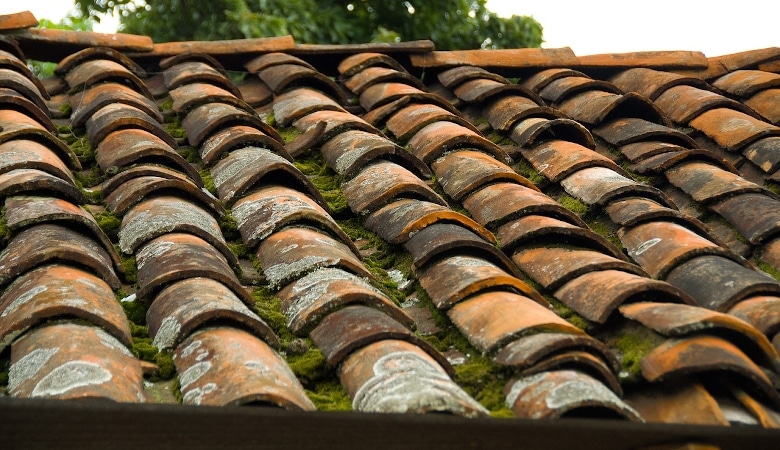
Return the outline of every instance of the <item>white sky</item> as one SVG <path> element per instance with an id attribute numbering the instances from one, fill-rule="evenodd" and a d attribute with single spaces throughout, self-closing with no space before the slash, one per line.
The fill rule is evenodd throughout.
<path id="1" fill-rule="evenodd" d="M 780 46 L 780 0 L 741 0 L 737 2 L 717 0 L 654 0 L 646 1 L 614 0 L 487 0 L 487 8 L 505 17 L 514 14 L 532 16 L 543 25 L 544 48 L 570 47 L 577 55 L 652 50 L 699 50 L 710 56 L 714 56 L 761 48 Z M 17 12 L 23 8 L 32 11 L 36 18 L 46 18 L 57 21 L 73 8 L 73 0 L 68 0 L 0 0 L 0 14 Z M 114 32 L 118 22 L 109 16 L 94 29 L 100 32 Z"/>

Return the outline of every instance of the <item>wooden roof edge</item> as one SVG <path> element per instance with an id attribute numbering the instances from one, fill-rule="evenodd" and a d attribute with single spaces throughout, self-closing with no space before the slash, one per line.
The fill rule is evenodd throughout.
<path id="1" fill-rule="evenodd" d="M 429 40 L 415 40 L 413 41 L 404 41 L 396 43 L 372 43 L 350 44 L 297 44 L 292 52 L 299 54 L 329 54 L 352 53 L 374 52 L 379 53 L 393 53 L 400 52 L 416 54 L 417 53 L 427 53 L 435 50 L 435 45 L 433 41 Z"/>
<path id="2" fill-rule="evenodd" d="M 507 49 L 487 49 L 443 51 L 434 51 L 426 53 L 410 55 L 412 65 L 419 68 L 442 68 L 463 65 L 472 65 L 487 68 L 513 69 L 579 66 L 579 60 L 569 47 L 551 49 L 533 48 Z"/>
<path id="3" fill-rule="evenodd" d="M 671 69 L 706 69 L 709 65 L 708 59 L 702 52 L 694 51 L 678 50 L 674 51 L 644 51 L 621 53 L 613 53 L 579 56 L 581 68 L 621 68 L 625 69 L 637 67 L 666 70 Z"/>
<path id="4" fill-rule="evenodd" d="M 21 12 L 9 14 L 4 14 L 0 15 L 0 31 L 30 28 L 38 26 L 39 20 L 29 11 L 21 11 Z"/>
<path id="5" fill-rule="evenodd" d="M 752 67 L 757 67 L 763 64 L 770 64 L 774 61 L 780 60 L 780 47 L 767 47 L 769 48 L 751 50 L 713 57 L 708 58 L 708 66 L 703 69 L 695 70 L 673 70 L 677 73 L 706 80 L 714 79 L 731 72 Z"/>
<path id="6" fill-rule="evenodd" d="M 228 40 L 202 41 L 179 41 L 159 43 L 154 43 L 151 49 L 147 51 L 136 52 L 127 54 L 132 58 L 136 56 L 153 57 L 166 57 L 188 52 L 208 54 L 214 56 L 225 56 L 235 54 L 256 53 L 282 51 L 289 51 L 295 48 L 294 38 L 290 35 L 280 36 L 255 38 Z"/>

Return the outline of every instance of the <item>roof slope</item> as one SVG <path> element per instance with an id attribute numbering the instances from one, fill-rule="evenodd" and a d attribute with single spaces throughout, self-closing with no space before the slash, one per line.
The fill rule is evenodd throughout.
<path id="1" fill-rule="evenodd" d="M 0 190 L 3 194 L 4 251 L 0 254 L 0 362 L 7 367 L 6 395 L 13 398 L 106 399 L 127 403 L 179 402 L 192 405 L 258 405 L 302 411 L 348 409 L 358 412 L 409 413 L 441 412 L 471 418 L 492 416 L 537 419 L 580 417 L 669 424 L 780 427 L 780 236 L 780 48 L 712 58 L 691 51 L 579 56 L 566 49 L 436 52 L 430 42 L 345 46 L 296 45 L 290 37 L 225 42 L 153 43 L 144 37 L 34 29 L 22 14 L 0 17 Z M 25 57 L 57 62 L 54 76 L 40 81 L 26 68 Z"/>

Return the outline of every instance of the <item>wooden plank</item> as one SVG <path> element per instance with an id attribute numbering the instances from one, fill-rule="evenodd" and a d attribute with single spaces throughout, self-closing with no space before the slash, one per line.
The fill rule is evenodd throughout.
<path id="1" fill-rule="evenodd" d="M 711 80 L 736 70 L 754 68 L 764 61 L 770 61 L 780 58 L 780 47 L 772 47 L 768 48 L 753 50 L 726 55 L 713 57 L 708 58 L 709 63 L 708 67 L 702 70 L 673 70 L 683 75 L 695 77 L 706 80 Z"/>
<path id="2" fill-rule="evenodd" d="M 768 61 L 759 64 L 758 69 L 763 71 L 776 73 L 780 74 L 780 58 Z"/>
<path id="3" fill-rule="evenodd" d="M 17 13 L 0 15 L 0 30 L 14 30 L 35 27 L 38 25 L 38 21 L 30 11 L 24 11 Z"/>
<path id="4" fill-rule="evenodd" d="M 200 449 L 227 448 L 238 450 L 263 448 L 306 449 L 335 448 L 347 450 L 373 448 L 410 450 L 440 448 L 456 450 L 465 449 L 589 450 L 606 449 L 626 450 L 664 445 L 692 443 L 717 446 L 723 449 L 776 450 L 780 437 L 780 431 L 755 427 L 696 426 L 629 422 L 605 419 L 585 419 L 533 420 L 488 418 L 468 419 L 441 414 L 377 414 L 346 412 L 299 412 L 267 407 L 208 407 L 156 404 L 133 404 L 91 400 L 71 401 L 33 399 L 25 400 L 0 397 L 0 434 L 3 438 L 3 448 L 45 449 L 56 448 L 102 449 L 177 448 L 193 450 Z"/>
<path id="5" fill-rule="evenodd" d="M 642 52 L 615 53 L 578 56 L 582 68 L 604 68 L 625 69 L 637 67 L 642 67 L 663 70 L 684 68 L 689 69 L 704 69 L 708 67 L 708 59 L 703 53 L 694 51 L 640 51 Z"/>
<path id="6" fill-rule="evenodd" d="M 272 52 L 281 52 L 291 50 L 296 46 L 292 36 L 286 36 L 229 40 L 207 41 L 190 41 L 155 43 L 150 51 L 142 56 L 163 58 L 189 52 L 209 54 L 216 57 L 225 55 L 244 54 L 258 54 Z M 132 57 L 137 55 L 128 55 Z"/>
<path id="7" fill-rule="evenodd" d="M 563 67 L 579 66 L 579 60 L 569 47 L 553 49 L 530 48 L 514 49 L 443 51 L 435 51 L 427 53 L 410 55 L 412 65 L 419 68 L 443 68 L 464 65 L 472 65 L 481 67 L 488 70 L 495 69 L 517 69 Z"/>
<path id="8" fill-rule="evenodd" d="M 49 29 L 31 28 L 6 34 L 16 40 L 27 58 L 45 61 L 56 62 L 69 55 L 84 49 L 97 46 L 108 47 L 124 52 L 129 51 L 150 51 L 153 44 L 151 38 L 144 36 L 120 33 L 114 34 L 109 34 L 80 31 Z"/>
<path id="9" fill-rule="evenodd" d="M 290 53 L 303 55 L 312 54 L 342 54 L 347 55 L 366 52 L 383 53 L 397 53 L 401 52 L 410 53 L 426 53 L 435 50 L 435 44 L 429 40 L 418 40 L 396 43 L 375 43 L 353 44 L 324 45 L 320 44 L 298 44 Z"/>

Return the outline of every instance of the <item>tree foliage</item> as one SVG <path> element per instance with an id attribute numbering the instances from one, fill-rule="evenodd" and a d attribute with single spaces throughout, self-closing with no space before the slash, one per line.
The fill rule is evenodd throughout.
<path id="1" fill-rule="evenodd" d="M 486 9 L 484 0 L 261 0 L 146 0 L 74 0 L 83 16 L 97 19 L 97 13 L 119 14 L 122 31 L 151 36 L 154 42 L 231 39 L 288 35 L 303 43 L 336 44 L 375 42 L 393 42 L 423 39 L 432 39 L 438 49 L 506 48 L 539 47 L 542 41 L 542 26 L 531 17 L 521 16 L 501 18 Z"/>

